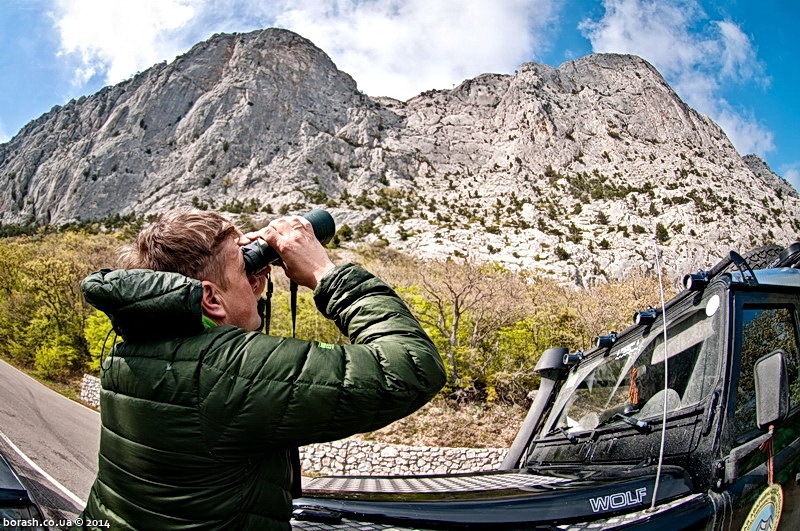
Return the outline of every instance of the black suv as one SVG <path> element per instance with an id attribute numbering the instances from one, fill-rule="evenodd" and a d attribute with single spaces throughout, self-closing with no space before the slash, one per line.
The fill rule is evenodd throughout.
<path id="1" fill-rule="evenodd" d="M 295 529 L 452 529 L 471 528 L 522 529 L 604 529 L 630 527 L 685 529 L 776 529 L 800 529 L 800 257 L 800 242 L 785 248 L 771 246 L 740 255 L 733 252 L 710 270 L 686 275 L 683 291 L 659 308 L 641 309 L 628 329 L 597 338 L 596 347 L 584 353 L 555 348 L 544 352 L 536 368 L 542 382 L 527 416 L 499 471 L 482 473 L 393 477 L 325 477 L 313 479 L 295 503 Z"/>

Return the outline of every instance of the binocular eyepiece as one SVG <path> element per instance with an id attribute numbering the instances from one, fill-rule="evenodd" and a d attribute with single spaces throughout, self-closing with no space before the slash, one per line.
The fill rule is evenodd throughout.
<path id="1" fill-rule="evenodd" d="M 268 244 L 261 238 L 241 247 L 245 264 L 246 273 L 250 275 L 254 274 L 268 266 L 277 263 L 280 259 L 278 253 Z M 332 239 L 335 233 L 335 223 L 331 215 L 326 210 L 316 209 L 302 216 L 311 223 L 315 236 L 322 245 L 329 243 Z"/>

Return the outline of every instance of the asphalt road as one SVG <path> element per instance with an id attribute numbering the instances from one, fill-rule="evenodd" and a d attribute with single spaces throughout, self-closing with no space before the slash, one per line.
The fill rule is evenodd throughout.
<path id="1" fill-rule="evenodd" d="M 55 520 L 74 519 L 82 509 L 96 474 L 100 429 L 100 417 L 98 412 L 64 397 L 0 360 L 0 450 L 28 486 L 48 517 Z"/>

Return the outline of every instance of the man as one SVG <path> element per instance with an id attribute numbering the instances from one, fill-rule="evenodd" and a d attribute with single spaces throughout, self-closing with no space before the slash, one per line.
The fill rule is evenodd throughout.
<path id="1" fill-rule="evenodd" d="M 101 438 L 98 474 L 82 518 L 89 524 L 109 525 L 116 529 L 290 529 L 292 492 L 298 493 L 299 470 L 290 457 L 298 446 L 345 437 L 358 432 L 377 429 L 418 409 L 442 387 L 445 376 L 437 350 L 395 293 L 384 283 L 356 265 L 334 266 L 315 237 L 309 221 L 300 217 L 283 217 L 260 231 L 243 235 L 220 214 L 206 213 L 170 213 L 142 232 L 123 260 L 124 269 L 99 271 L 84 279 L 82 289 L 89 303 L 108 314 L 122 338 L 102 365 Z M 343 347 L 255 333 L 261 323 L 256 304 L 266 282 L 263 274 L 247 276 L 240 247 L 260 236 L 279 253 L 287 277 L 313 290 L 317 308 L 347 335 L 352 343 Z"/>

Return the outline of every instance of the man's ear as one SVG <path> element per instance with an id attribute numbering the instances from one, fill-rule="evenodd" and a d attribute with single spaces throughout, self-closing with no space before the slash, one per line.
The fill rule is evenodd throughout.
<path id="1" fill-rule="evenodd" d="M 227 315 L 221 299 L 221 295 L 216 285 L 210 281 L 202 281 L 203 292 L 201 304 L 204 315 L 219 323 L 224 320 Z"/>

